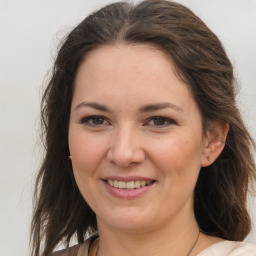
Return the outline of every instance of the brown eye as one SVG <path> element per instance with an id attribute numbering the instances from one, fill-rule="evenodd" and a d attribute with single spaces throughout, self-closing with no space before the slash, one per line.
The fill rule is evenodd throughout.
<path id="1" fill-rule="evenodd" d="M 89 125 L 87 126 L 92 126 L 96 127 L 104 125 L 108 125 L 110 123 L 104 118 L 106 117 L 100 116 L 89 116 L 84 118 L 79 122 L 82 124 Z"/>
<path id="2" fill-rule="evenodd" d="M 154 124 L 155 125 L 159 126 L 164 125 L 166 124 L 166 120 L 162 118 L 156 118 L 152 120 Z"/>
<path id="3" fill-rule="evenodd" d="M 104 118 L 100 117 L 95 117 L 97 118 L 92 118 L 91 121 L 91 123 L 95 125 L 99 125 L 104 123 Z"/>
<path id="4" fill-rule="evenodd" d="M 171 119 L 164 117 L 158 116 L 154 116 L 156 117 L 151 117 L 146 124 L 147 125 L 154 127 L 155 125 L 155 127 L 159 127 L 160 128 L 169 126 L 173 124 L 176 124 L 174 123 L 176 122 Z"/>

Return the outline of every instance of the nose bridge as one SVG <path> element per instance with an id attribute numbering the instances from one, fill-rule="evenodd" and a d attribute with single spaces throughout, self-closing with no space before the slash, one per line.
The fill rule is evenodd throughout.
<path id="1" fill-rule="evenodd" d="M 133 142 L 132 139 L 132 134 L 134 133 L 133 129 L 134 128 L 130 126 L 132 125 L 127 125 L 123 124 L 125 125 L 120 125 L 119 129 L 117 129 L 116 134 L 117 135 L 113 138 L 115 146 L 120 147 L 120 149 L 127 149 L 124 151 L 128 151 L 128 149 L 132 149 L 129 147 L 131 147 Z"/>
<path id="2" fill-rule="evenodd" d="M 109 150 L 108 155 L 109 160 L 122 167 L 127 167 L 131 165 L 132 164 L 142 162 L 145 158 L 145 156 L 143 150 L 142 145 L 140 145 L 140 137 L 139 133 L 135 127 L 134 127 L 130 124 L 123 124 L 116 128 L 116 129 L 112 136 Z"/>

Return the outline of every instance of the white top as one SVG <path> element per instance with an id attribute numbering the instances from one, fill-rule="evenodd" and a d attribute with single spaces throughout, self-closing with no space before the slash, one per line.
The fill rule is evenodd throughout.
<path id="1" fill-rule="evenodd" d="M 198 256 L 256 256 L 256 245 L 243 242 L 224 241 L 215 244 L 209 247 L 197 255 Z M 77 250 L 73 251 L 72 248 L 54 253 L 53 256 L 88 256 L 89 240 L 87 240 L 81 245 L 79 247 L 78 252 Z M 74 247 L 78 248 L 77 246 Z"/>
<path id="2" fill-rule="evenodd" d="M 243 242 L 223 241 L 224 242 L 219 242 L 209 247 L 197 255 L 199 256 L 256 256 L 256 245 Z"/>

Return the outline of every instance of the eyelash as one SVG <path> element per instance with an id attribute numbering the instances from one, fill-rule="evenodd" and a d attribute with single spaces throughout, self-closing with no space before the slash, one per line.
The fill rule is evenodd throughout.
<path id="1" fill-rule="evenodd" d="M 148 125 L 152 127 L 156 127 L 161 128 L 167 127 L 171 125 L 175 124 L 177 123 L 173 120 L 172 119 L 161 116 L 152 116 L 154 117 L 150 117 L 144 124 L 143 122 L 143 126 L 147 126 Z M 80 122 L 82 124 L 84 124 L 93 127 L 99 127 L 103 125 L 109 125 L 110 123 L 104 116 L 100 116 L 94 115 L 95 116 L 90 116 L 82 118 Z M 150 122 L 159 121 L 159 120 L 164 122 L 166 124 L 150 124 Z M 90 123 L 96 121 L 97 119 L 102 121 L 103 123 L 98 124 L 94 123 Z M 107 124 L 104 124 L 104 122 L 107 122 Z"/>

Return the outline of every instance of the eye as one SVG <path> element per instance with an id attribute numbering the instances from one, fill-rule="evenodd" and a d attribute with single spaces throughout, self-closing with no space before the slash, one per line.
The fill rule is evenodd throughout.
<path id="1" fill-rule="evenodd" d="M 173 120 L 172 119 L 160 116 L 154 116 L 147 120 L 146 125 L 157 127 L 161 127 L 160 128 L 169 126 L 173 124 L 175 124 L 177 123 Z"/>
<path id="2" fill-rule="evenodd" d="M 85 125 L 97 127 L 107 125 L 109 125 L 109 123 L 106 119 L 105 117 L 101 116 L 87 116 L 89 117 L 84 117 L 80 122 L 81 124 L 85 124 Z"/>

